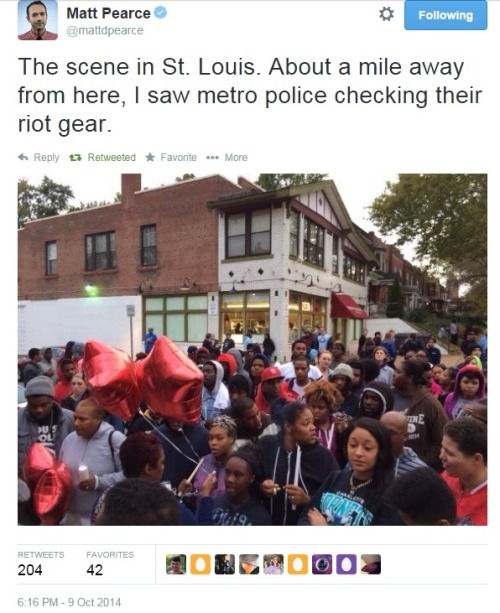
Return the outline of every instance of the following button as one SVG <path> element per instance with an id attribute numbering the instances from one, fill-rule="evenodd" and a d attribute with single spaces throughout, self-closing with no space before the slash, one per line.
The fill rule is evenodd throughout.
<path id="1" fill-rule="evenodd" d="M 405 17 L 404 21 L 406 30 L 487 30 L 487 4 L 486 0 L 405 0 Z"/>

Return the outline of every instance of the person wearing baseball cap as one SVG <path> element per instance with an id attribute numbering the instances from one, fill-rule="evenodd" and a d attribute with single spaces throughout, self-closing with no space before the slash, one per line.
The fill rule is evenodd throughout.
<path id="1" fill-rule="evenodd" d="M 18 412 L 18 474 L 22 476 L 23 464 L 30 447 L 38 441 L 57 456 L 64 439 L 74 429 L 73 422 L 73 412 L 60 407 L 54 400 L 54 383 L 49 377 L 42 375 L 32 379 L 26 384 L 25 395 L 27 402 L 27 406 Z"/>
<path id="2" fill-rule="evenodd" d="M 330 379 L 341 393 L 344 399 L 340 409 L 341 412 L 345 412 L 352 417 L 357 417 L 360 415 L 359 402 L 359 397 L 351 392 L 351 384 L 353 377 L 353 372 L 351 366 L 342 362 L 334 369 Z"/>
<path id="3" fill-rule="evenodd" d="M 279 368 L 277 367 L 271 366 L 264 369 L 261 376 L 261 381 L 258 387 L 255 399 L 255 403 L 259 408 L 259 410 L 269 415 L 271 412 L 271 405 L 276 399 L 280 397 L 280 391 L 281 383 L 284 378 Z"/>

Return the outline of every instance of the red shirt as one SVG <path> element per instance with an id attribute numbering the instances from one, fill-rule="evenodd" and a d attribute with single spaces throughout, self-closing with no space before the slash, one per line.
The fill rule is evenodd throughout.
<path id="1" fill-rule="evenodd" d="M 54 392 L 54 398 L 56 403 L 60 404 L 63 399 L 64 398 L 72 393 L 71 381 L 67 382 L 68 381 L 60 381 L 55 385 Z"/>
<path id="2" fill-rule="evenodd" d="M 17 36 L 19 40 L 38 40 L 38 36 L 40 36 L 40 40 L 55 40 L 58 38 L 58 34 L 53 33 L 46 30 L 43 34 L 37 35 L 39 34 L 34 33 L 33 30 L 29 30 L 29 31 L 25 33 Z"/>
<path id="3" fill-rule="evenodd" d="M 466 492 L 464 491 L 458 478 L 449 476 L 445 470 L 441 475 L 452 491 L 455 497 L 457 504 L 457 525 L 464 525 L 487 526 L 487 483 L 486 481 L 470 491 Z"/>

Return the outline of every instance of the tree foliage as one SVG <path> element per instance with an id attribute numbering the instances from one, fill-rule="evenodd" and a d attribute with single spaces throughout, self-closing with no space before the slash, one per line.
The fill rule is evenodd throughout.
<path id="1" fill-rule="evenodd" d="M 386 313 L 387 318 L 403 318 L 404 314 L 404 306 L 403 297 L 399 281 L 397 277 L 396 277 L 390 289 L 388 303 Z"/>
<path id="2" fill-rule="evenodd" d="M 39 186 L 30 184 L 27 179 L 22 179 L 18 181 L 18 228 L 24 227 L 25 223 L 32 220 L 44 218 L 56 215 L 68 210 L 70 200 L 75 198 L 71 187 L 56 183 L 46 176 L 42 180 Z"/>
<path id="3" fill-rule="evenodd" d="M 187 180 L 191 180 L 196 178 L 194 174 L 190 173 L 185 173 L 181 176 L 183 177 L 176 177 L 175 180 L 177 182 L 182 182 Z"/>
<path id="4" fill-rule="evenodd" d="M 487 175 L 479 174 L 401 174 L 397 182 L 387 182 L 385 192 L 375 200 L 370 208 L 370 218 L 384 236 L 395 232 L 398 236 L 396 245 L 400 246 L 413 241 L 417 258 L 445 271 L 452 271 L 461 284 L 465 283 L 471 286 L 485 284 L 487 271 Z"/>
<path id="5" fill-rule="evenodd" d="M 267 191 L 271 191 L 286 187 L 308 184 L 324 180 L 327 174 L 260 174 L 255 183 Z"/>

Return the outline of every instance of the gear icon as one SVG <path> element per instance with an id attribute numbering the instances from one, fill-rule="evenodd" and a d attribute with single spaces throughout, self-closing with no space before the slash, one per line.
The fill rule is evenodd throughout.
<path id="1" fill-rule="evenodd" d="M 389 7 L 383 7 L 379 12 L 379 14 L 380 18 L 384 21 L 390 21 L 394 16 L 394 10 Z"/>

